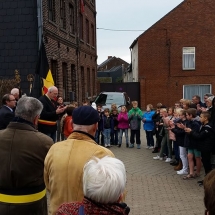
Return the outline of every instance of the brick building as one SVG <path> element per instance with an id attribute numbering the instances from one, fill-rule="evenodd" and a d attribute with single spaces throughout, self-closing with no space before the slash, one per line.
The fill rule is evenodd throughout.
<path id="1" fill-rule="evenodd" d="M 215 53 L 215 1 L 207 0 L 202 1 L 198 0 L 185 0 L 157 22 L 141 35 L 140 35 L 136 41 L 138 44 L 138 75 L 141 88 L 141 106 L 144 107 L 149 103 L 155 105 L 159 102 L 169 106 L 174 104 L 174 102 L 182 98 L 192 99 L 192 95 L 197 94 L 201 96 L 205 93 L 211 93 L 215 94 L 215 89 L 211 87 L 215 85 L 215 63 L 214 59 Z"/>
<path id="2" fill-rule="evenodd" d="M 85 0 L 81 10 L 81 1 L 71 0 L 43 0 L 43 32 L 47 54 L 56 86 L 59 88 L 59 94 L 63 96 L 68 102 L 69 98 L 69 92 L 75 92 L 75 99 L 80 102 L 88 97 L 90 98 L 96 95 L 96 72 L 97 62 L 96 39 L 96 15 L 95 0 Z"/>
<path id="3" fill-rule="evenodd" d="M 72 91 L 75 93 L 75 99 L 80 102 L 88 97 L 90 98 L 96 95 L 96 69 L 97 65 L 96 30 L 96 4 L 95 0 L 84 0 L 84 5 L 80 5 L 82 1 L 72 0 L 9 0 L 0 2 L 0 47 L 1 51 L 0 58 L 0 78 L 10 78 L 14 77 L 14 71 L 18 70 L 21 78 L 20 87 L 23 93 L 28 95 L 32 95 L 30 89 L 31 84 L 33 84 L 33 95 L 38 95 L 40 89 L 35 87 L 34 83 L 30 83 L 29 75 L 36 79 L 35 73 L 41 41 L 42 37 L 44 42 L 49 63 L 56 85 L 59 89 L 59 94 L 63 96 L 66 101 L 69 101 L 69 96 Z"/>

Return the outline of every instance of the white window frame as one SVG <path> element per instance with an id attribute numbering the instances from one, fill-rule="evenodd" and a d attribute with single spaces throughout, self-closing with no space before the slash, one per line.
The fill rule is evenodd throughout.
<path id="1" fill-rule="evenodd" d="M 201 86 L 206 85 L 210 87 L 210 91 L 209 89 L 210 92 L 204 92 L 207 93 L 212 93 L 212 84 L 185 84 L 187 85 L 183 85 L 183 99 L 187 99 L 191 100 L 193 98 L 185 98 L 185 87 L 188 86 Z M 199 95 L 200 96 L 202 101 L 203 101 L 203 96 L 205 95 Z M 191 96 L 197 95 L 199 94 L 197 93 L 193 93 L 195 94 Z"/>
<path id="2" fill-rule="evenodd" d="M 195 70 L 196 66 L 196 62 L 195 57 L 196 50 L 195 47 L 183 47 L 182 50 L 182 69 L 185 70 Z M 189 66 L 185 67 L 185 61 L 184 63 L 185 57 L 185 55 L 194 55 L 193 57 L 193 61 L 194 67 L 192 67 L 188 65 Z M 193 52 L 184 52 L 188 50 L 185 49 L 193 49 Z"/>

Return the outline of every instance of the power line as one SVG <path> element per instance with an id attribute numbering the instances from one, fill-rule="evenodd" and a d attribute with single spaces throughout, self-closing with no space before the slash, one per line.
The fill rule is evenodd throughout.
<path id="1" fill-rule="evenodd" d="M 141 31 L 141 32 L 146 30 L 132 30 L 118 29 L 114 29 L 100 28 L 96 28 L 99 30 L 113 31 L 132 31 L 130 32 L 134 31 L 132 32 L 137 31 Z"/>

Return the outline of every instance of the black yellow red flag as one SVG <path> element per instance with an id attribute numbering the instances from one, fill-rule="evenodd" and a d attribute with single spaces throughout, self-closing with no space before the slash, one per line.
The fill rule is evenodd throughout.
<path id="1" fill-rule="evenodd" d="M 37 73 L 39 75 L 42 80 L 42 94 L 45 94 L 48 90 L 49 87 L 54 86 L 54 82 L 53 77 L 51 71 L 49 67 L 48 60 L 45 48 L 44 42 L 42 41 L 40 50 L 38 63 L 37 68 L 36 74 Z"/>

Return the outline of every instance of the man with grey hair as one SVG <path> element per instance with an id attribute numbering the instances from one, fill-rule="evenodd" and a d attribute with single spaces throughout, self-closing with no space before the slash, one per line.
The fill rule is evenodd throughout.
<path id="1" fill-rule="evenodd" d="M 57 87 L 53 86 L 49 88 L 47 93 L 39 98 L 39 99 L 43 105 L 43 109 L 38 122 L 38 130 L 43 133 L 49 136 L 53 139 L 54 143 L 56 141 L 57 121 L 59 117 L 59 114 L 63 113 L 65 111 L 66 107 L 59 106 L 57 109 L 56 100 L 56 99 L 58 95 L 58 91 Z"/>
<path id="2" fill-rule="evenodd" d="M 15 98 L 17 102 L 19 99 L 19 89 L 18 88 L 13 88 L 11 91 L 11 93 Z"/>
<path id="3" fill-rule="evenodd" d="M 20 99 L 19 99 L 15 113 L 15 117 L 5 130 L 0 130 L 0 138 L 1 142 L 0 147 L 0 161 L 1 165 L 0 172 L 0 214 L 9 215 L 25 214 L 32 215 L 47 215 L 47 206 L 46 193 L 43 175 L 44 165 L 44 160 L 47 153 L 53 142 L 51 138 L 39 132 L 35 129 L 41 112 L 43 107 L 40 101 L 35 98 L 26 96 Z"/>
<path id="4" fill-rule="evenodd" d="M 74 109 L 72 114 L 73 122 L 73 132 L 66 140 L 53 145 L 49 151 L 46 157 L 45 162 L 44 174 L 45 182 L 47 189 L 50 193 L 50 215 L 55 215 L 58 208 L 62 203 L 67 202 L 76 201 L 80 201 L 84 198 L 83 189 L 82 177 L 83 175 L 83 168 L 86 162 L 87 162 L 94 156 L 100 158 L 108 155 L 114 157 L 113 153 L 109 150 L 99 145 L 95 141 L 95 134 L 97 129 L 99 118 L 100 120 L 97 110 L 90 106 L 83 106 Z"/>

